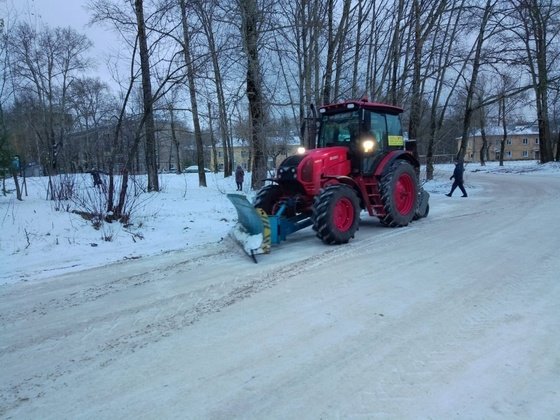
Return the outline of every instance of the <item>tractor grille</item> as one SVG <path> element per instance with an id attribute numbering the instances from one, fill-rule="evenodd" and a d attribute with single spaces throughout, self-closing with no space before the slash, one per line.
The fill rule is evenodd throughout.
<path id="1" fill-rule="evenodd" d="M 279 180 L 290 181 L 297 180 L 297 169 L 304 156 L 299 155 L 295 155 L 289 157 L 283 161 L 280 167 L 279 167 L 277 175 Z"/>

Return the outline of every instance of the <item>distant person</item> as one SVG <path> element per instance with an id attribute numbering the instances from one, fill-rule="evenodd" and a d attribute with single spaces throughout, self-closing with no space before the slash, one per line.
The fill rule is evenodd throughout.
<path id="1" fill-rule="evenodd" d="M 99 188 L 103 186 L 103 182 L 100 175 L 100 171 L 96 170 L 92 170 L 88 172 L 92 175 L 94 187 L 98 187 Z"/>
<path id="2" fill-rule="evenodd" d="M 463 181 L 464 165 L 462 159 L 455 159 L 455 166 L 453 174 L 450 178 L 450 180 L 453 179 L 454 181 L 452 185 L 451 190 L 446 196 L 451 197 L 455 189 L 459 187 L 463 194 L 462 197 L 468 197 L 467 193 L 464 187 Z"/>
<path id="3" fill-rule="evenodd" d="M 244 172 L 243 168 L 239 165 L 238 165 L 235 172 L 235 179 L 237 186 L 237 191 L 242 191 L 242 188 L 244 180 Z"/>

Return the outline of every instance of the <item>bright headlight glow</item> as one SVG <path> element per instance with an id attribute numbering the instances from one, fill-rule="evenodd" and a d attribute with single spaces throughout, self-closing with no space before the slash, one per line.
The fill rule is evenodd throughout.
<path id="1" fill-rule="evenodd" d="M 300 147 L 297 148 L 297 153 L 300 154 L 304 154 L 306 150 L 305 148 L 300 146 Z"/>
<path id="2" fill-rule="evenodd" d="M 362 146 L 364 153 L 369 153 L 373 151 L 375 147 L 375 141 L 373 140 L 366 140 L 362 142 Z"/>

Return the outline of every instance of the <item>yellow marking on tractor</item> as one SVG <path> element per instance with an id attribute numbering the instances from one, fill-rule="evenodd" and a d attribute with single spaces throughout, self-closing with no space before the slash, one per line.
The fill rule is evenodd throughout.
<path id="1" fill-rule="evenodd" d="M 271 231 L 269 218 L 267 214 L 264 210 L 260 208 L 255 208 L 260 217 L 263 223 L 263 233 L 262 231 L 263 238 L 263 242 L 261 246 L 262 251 L 266 254 L 270 253 L 271 247 Z"/>

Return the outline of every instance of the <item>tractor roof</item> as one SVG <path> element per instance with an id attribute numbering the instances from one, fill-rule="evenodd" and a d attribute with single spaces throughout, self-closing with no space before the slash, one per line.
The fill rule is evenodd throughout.
<path id="1" fill-rule="evenodd" d="M 403 112 L 403 109 L 397 106 L 382 103 L 370 102 L 366 99 L 362 99 L 358 100 L 351 100 L 343 102 L 324 105 L 319 108 L 319 112 L 323 113 L 338 112 L 343 110 L 354 109 L 366 109 L 372 111 L 379 111 L 388 113 L 393 114 L 399 114 Z"/>

